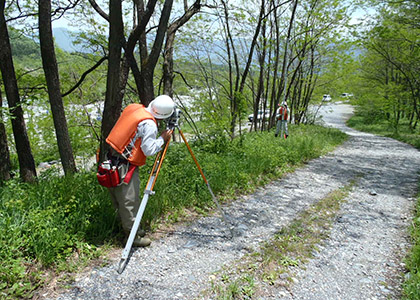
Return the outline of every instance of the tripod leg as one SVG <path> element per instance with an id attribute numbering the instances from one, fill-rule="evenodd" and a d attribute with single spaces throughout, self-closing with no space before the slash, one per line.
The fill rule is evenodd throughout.
<path id="1" fill-rule="evenodd" d="M 233 227 L 234 227 L 232 223 L 227 221 L 226 217 L 212 190 L 209 183 L 206 178 L 196 158 L 193 153 L 191 148 L 188 143 L 182 131 L 177 127 L 179 132 L 193 159 L 205 183 L 212 197 L 213 202 L 215 203 L 224 221 L 228 226 L 228 228 L 231 234 L 231 237 L 233 237 Z"/>
<path id="2" fill-rule="evenodd" d="M 144 195 L 133 225 L 128 239 L 125 247 L 123 251 L 122 255 L 118 268 L 118 273 L 121 274 L 124 270 L 128 262 L 128 258 L 136 235 L 140 224 L 141 219 L 148 201 L 149 194 L 144 193 Z"/>
<path id="3" fill-rule="evenodd" d="M 141 203 L 134 222 L 130 232 L 130 234 L 125 247 L 122 253 L 117 272 L 121 274 L 124 270 L 128 262 L 128 258 L 136 235 L 145 209 L 148 201 L 149 195 L 153 194 L 153 188 L 156 181 L 157 176 L 159 172 L 169 144 L 168 141 L 163 151 L 158 153 L 155 160 L 152 170 L 147 183 Z"/>

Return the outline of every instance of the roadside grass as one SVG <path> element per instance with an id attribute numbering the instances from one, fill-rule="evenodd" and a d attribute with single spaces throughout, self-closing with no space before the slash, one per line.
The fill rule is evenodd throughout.
<path id="1" fill-rule="evenodd" d="M 249 254 L 227 267 L 212 276 L 212 290 L 203 292 L 212 299 L 248 299 L 261 296 L 261 292 L 268 286 L 283 286 L 287 288 L 292 281 L 296 268 L 301 266 L 317 251 L 317 247 L 327 238 L 332 225 L 340 208 L 340 204 L 344 202 L 355 183 L 353 181 L 344 187 L 333 191 L 301 213 L 288 225 L 283 228 L 257 250 Z"/>
<path id="2" fill-rule="evenodd" d="M 347 121 L 347 125 L 357 130 L 368 132 L 392 138 L 406 143 L 412 145 L 418 149 L 420 149 L 420 128 L 414 131 L 410 130 L 408 125 L 408 121 L 404 119 L 400 121 L 400 124 L 397 131 L 391 126 L 389 122 L 383 119 L 384 118 L 378 119 L 372 118 L 367 115 L 358 115 L 356 110 L 356 114 Z"/>
<path id="3" fill-rule="evenodd" d="M 417 203 L 415 216 L 412 222 L 411 227 L 411 231 L 412 247 L 409 255 L 406 259 L 406 265 L 408 272 L 405 277 L 404 288 L 404 293 L 403 300 L 420 300 L 420 192 L 417 197 Z M 420 190 L 420 183 L 419 188 Z"/>
<path id="4" fill-rule="evenodd" d="M 417 202 L 414 219 L 412 221 L 410 231 L 412 246 L 405 260 L 407 271 L 405 275 L 405 280 L 403 286 L 403 300 L 420 300 L 420 191 L 417 196 Z M 372 133 L 393 138 L 400 141 L 410 144 L 420 150 L 420 133 L 417 128 L 417 132 L 413 132 L 408 128 L 406 120 L 402 120 L 397 132 L 384 120 L 377 120 L 366 115 L 358 115 L 357 112 L 354 116 L 348 120 L 347 125 L 358 130 Z M 419 183 L 419 191 L 420 189 L 420 181 Z"/>
<path id="5" fill-rule="evenodd" d="M 67 177 L 60 177 L 54 170 L 42 174 L 37 184 L 25 184 L 15 180 L 10 180 L 0 187 L 0 299 L 30 299 L 51 281 L 51 277 L 58 277 L 63 286 L 72 280 L 72 274 L 95 260 L 106 264 L 106 252 L 109 248 L 123 246 L 119 223 L 109 197 L 108 191 L 97 183 L 95 172 L 83 172 Z M 232 142 L 225 138 L 218 136 L 210 138 L 204 142 L 190 142 L 194 153 L 204 171 L 215 194 L 222 202 L 235 197 L 238 193 L 242 194 L 252 192 L 257 187 L 289 171 L 304 162 L 328 152 L 348 138 L 337 130 L 315 126 L 302 126 L 291 126 L 289 140 L 275 139 L 273 132 L 250 133 Z M 185 217 L 188 212 L 209 213 L 213 207 L 213 201 L 185 145 L 172 142 L 154 189 L 157 193 L 150 198 L 142 222 L 143 227 L 152 230 L 160 223 L 177 221 Z M 143 187 L 154 159 L 149 159 L 147 165 L 140 171 Z"/>

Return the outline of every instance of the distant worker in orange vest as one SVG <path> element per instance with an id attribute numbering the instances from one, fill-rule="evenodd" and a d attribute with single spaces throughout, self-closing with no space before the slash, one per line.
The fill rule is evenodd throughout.
<path id="1" fill-rule="evenodd" d="M 146 107 L 141 104 L 130 104 L 124 110 L 105 141 L 112 147 L 108 158 L 117 163 L 121 184 L 115 187 L 110 187 L 109 189 L 114 207 L 118 210 L 118 212 L 126 238 L 128 238 L 140 205 L 139 193 L 140 185 L 140 181 L 138 167 L 146 164 L 146 156 L 151 156 L 159 152 L 171 136 L 173 130 L 166 130 L 157 138 L 158 131 L 157 120 L 166 119 L 172 115 L 175 105 L 170 96 L 162 95 L 156 98 Z M 151 240 L 145 236 L 145 231 L 140 229 L 137 234 L 132 246 L 141 247 L 146 247 L 150 245 Z"/>
<path id="2" fill-rule="evenodd" d="M 275 136 L 276 138 L 281 130 L 281 135 L 279 136 L 283 137 L 283 133 L 285 139 L 289 136 L 288 129 L 288 120 L 289 110 L 287 106 L 287 102 L 285 101 L 281 103 L 283 104 L 279 104 L 279 107 L 276 113 L 277 122 L 277 126 Z"/>

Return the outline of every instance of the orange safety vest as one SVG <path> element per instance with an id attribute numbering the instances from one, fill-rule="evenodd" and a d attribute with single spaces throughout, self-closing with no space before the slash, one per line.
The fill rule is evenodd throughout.
<path id="1" fill-rule="evenodd" d="M 288 120 L 288 115 L 287 110 L 286 108 L 282 106 L 282 107 L 279 108 L 279 115 L 278 120 Z"/>
<path id="2" fill-rule="evenodd" d="M 130 145 L 137 132 L 137 127 L 140 122 L 147 119 L 151 119 L 157 124 L 156 120 L 145 108 L 143 104 L 129 104 L 124 110 L 106 139 L 106 142 L 132 164 L 138 166 L 144 165 L 146 162 L 146 157 L 141 148 L 141 138 L 138 138 L 135 142 L 134 147 Z"/>

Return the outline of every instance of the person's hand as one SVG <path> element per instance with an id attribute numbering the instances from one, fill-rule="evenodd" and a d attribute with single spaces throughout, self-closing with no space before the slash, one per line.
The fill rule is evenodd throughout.
<path id="1" fill-rule="evenodd" d="M 171 137 L 173 130 L 168 130 L 170 129 L 166 130 L 163 133 L 162 131 L 161 137 L 164 139 L 165 143 L 169 141 Z"/>

